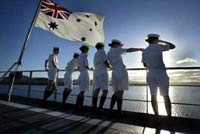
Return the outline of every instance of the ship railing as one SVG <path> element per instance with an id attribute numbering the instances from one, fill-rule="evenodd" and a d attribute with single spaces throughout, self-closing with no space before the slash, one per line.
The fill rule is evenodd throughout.
<path id="1" fill-rule="evenodd" d="M 169 75 L 170 79 L 172 78 L 172 81 L 170 81 L 170 86 L 174 85 L 175 86 L 185 86 L 196 87 L 200 87 L 200 75 L 198 77 L 198 75 L 200 72 L 200 67 L 170 67 L 166 68 Z M 127 68 L 129 74 L 129 78 L 133 78 L 132 81 L 132 86 L 134 87 L 135 85 L 139 86 L 140 85 L 145 86 L 145 99 L 134 99 L 134 96 L 131 97 L 133 98 L 123 98 L 123 101 L 137 102 L 141 102 L 146 104 L 145 113 L 150 113 L 149 110 L 149 105 L 151 101 L 150 99 L 149 90 L 148 86 L 146 82 L 146 77 L 148 70 L 145 68 Z M 46 78 L 47 80 L 47 72 L 44 70 L 24 70 L 22 71 L 20 70 L 21 73 L 29 78 L 27 84 L 27 92 L 25 97 L 31 98 L 32 84 L 32 79 L 35 78 L 36 77 L 39 78 Z M 187 106 L 198 107 L 199 110 L 200 108 L 200 101 L 195 103 L 185 102 L 181 102 L 171 101 L 172 105 L 180 105 Z M 66 70 L 59 70 L 58 73 L 58 78 L 63 78 L 65 71 Z M 62 93 L 59 93 L 55 92 L 54 94 L 53 101 L 58 101 L 57 99 L 57 95 Z M 140 77 L 140 81 L 135 83 L 134 81 L 138 81 L 133 79 L 137 77 Z M 0 77 L 3 76 L 4 73 L 8 71 L 0 71 Z M 85 97 L 90 98 L 92 98 L 92 92 L 91 95 L 85 95 Z M 140 76 L 135 76 L 135 72 L 137 72 L 137 75 L 140 74 L 142 75 Z M 77 96 L 77 94 L 70 94 L 70 96 Z M 1 83 L 0 81 L 0 85 L 5 84 L 3 80 Z M 109 76 L 111 76 L 111 70 L 109 70 Z M 78 78 L 78 74 L 76 74 L 76 79 Z M 107 99 L 111 99 L 111 97 L 107 97 Z M 92 76 L 92 72 L 90 72 L 91 77 Z M 110 83 L 111 85 L 111 81 L 110 79 Z M 164 102 L 160 102 L 158 103 L 162 103 Z M 8 72 L 11 73 L 12 71 Z M 43 92 L 44 90 L 40 91 Z M 35 77 L 34 74 L 36 74 Z M 62 76 L 60 75 L 61 73 L 62 75 Z M 17 84 L 16 82 L 15 86 Z M 198 94 L 200 94 L 199 91 Z M 142 83 L 141 81 L 142 78 Z M 93 90 L 94 92 L 94 87 Z M 131 73 L 131 77 L 130 75 Z"/>

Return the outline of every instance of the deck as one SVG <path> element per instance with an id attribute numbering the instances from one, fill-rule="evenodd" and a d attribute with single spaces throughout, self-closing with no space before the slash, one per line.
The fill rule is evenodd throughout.
<path id="1" fill-rule="evenodd" d="M 125 134 L 129 133 L 138 134 L 147 134 L 174 133 L 183 133 L 200 134 L 200 120 L 196 119 L 183 118 L 177 117 L 173 117 L 169 118 L 165 116 L 161 116 L 157 117 L 153 115 L 149 114 L 141 113 L 137 113 L 125 111 L 122 117 L 115 114 L 110 115 L 107 109 L 101 114 L 94 114 L 91 109 L 91 107 L 84 107 L 84 111 L 76 111 L 73 107 L 73 105 L 65 105 L 68 106 L 64 109 L 60 109 L 60 103 L 53 102 L 49 102 L 49 108 L 41 108 L 39 105 L 39 100 L 13 96 L 12 102 L 6 101 L 6 97 L 1 95 L 0 98 L 0 133 L 3 134 L 17 133 L 24 134 L 40 134 L 47 133 L 60 134 L 64 133 L 75 134 L 103 134 Z"/>

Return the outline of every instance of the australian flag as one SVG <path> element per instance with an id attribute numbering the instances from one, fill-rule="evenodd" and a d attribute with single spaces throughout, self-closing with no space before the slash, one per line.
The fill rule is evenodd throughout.
<path id="1" fill-rule="evenodd" d="M 43 0 L 41 5 L 39 14 L 36 21 L 35 26 L 43 29 L 53 33 L 53 34 L 64 39 L 81 42 L 82 44 L 94 47 L 95 46 L 97 42 L 104 42 L 104 33 L 103 28 L 104 16 L 98 15 L 100 14 L 81 12 L 72 12 L 69 10 L 49 0 Z"/>

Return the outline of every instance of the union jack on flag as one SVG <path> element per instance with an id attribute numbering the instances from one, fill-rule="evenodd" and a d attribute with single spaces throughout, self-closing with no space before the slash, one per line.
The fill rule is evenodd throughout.
<path id="1" fill-rule="evenodd" d="M 58 19 L 68 19 L 70 15 L 72 12 L 68 10 L 67 9 L 62 7 L 55 3 L 49 0 L 43 0 L 42 3 L 40 10 L 45 14 L 51 17 Z"/>

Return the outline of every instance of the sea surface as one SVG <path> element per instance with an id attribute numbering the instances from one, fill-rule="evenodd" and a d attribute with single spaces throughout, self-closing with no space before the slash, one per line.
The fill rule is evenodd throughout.
<path id="1" fill-rule="evenodd" d="M 172 116 L 200 119 L 200 87 L 194 86 L 170 86 L 169 94 L 172 102 L 176 104 L 172 104 Z M 153 113 L 151 105 L 151 102 L 147 103 L 146 100 L 150 100 L 150 96 L 148 87 L 144 86 L 129 86 L 129 90 L 125 91 L 124 93 L 123 110 L 130 111 L 145 113 Z M 31 98 L 35 98 L 42 99 L 43 95 L 43 92 L 45 88 L 45 85 L 32 85 L 31 88 Z M 28 85 L 14 85 L 13 91 L 13 95 L 20 96 L 25 96 L 25 98 L 28 94 Z M 71 95 L 69 97 L 66 102 L 69 103 L 75 104 L 76 99 L 76 95 L 79 93 L 79 89 L 78 85 L 74 85 L 73 88 Z M 57 94 L 49 97 L 49 100 L 54 100 L 56 97 L 56 101 L 61 102 L 62 98 L 63 86 L 58 86 L 57 89 Z M 91 98 L 93 90 L 93 86 L 90 86 L 90 90 L 85 93 L 85 98 L 84 105 L 86 105 L 90 106 L 91 104 Z M 159 114 L 162 115 L 166 115 L 166 113 L 162 97 L 158 95 L 159 105 Z M 113 93 L 112 87 L 110 85 L 108 94 L 107 99 L 104 105 L 105 108 L 108 108 L 110 104 L 110 99 Z M 8 91 L 8 85 L 0 85 L 0 94 L 6 94 Z M 101 95 L 101 91 L 100 94 L 98 95 Z"/>

